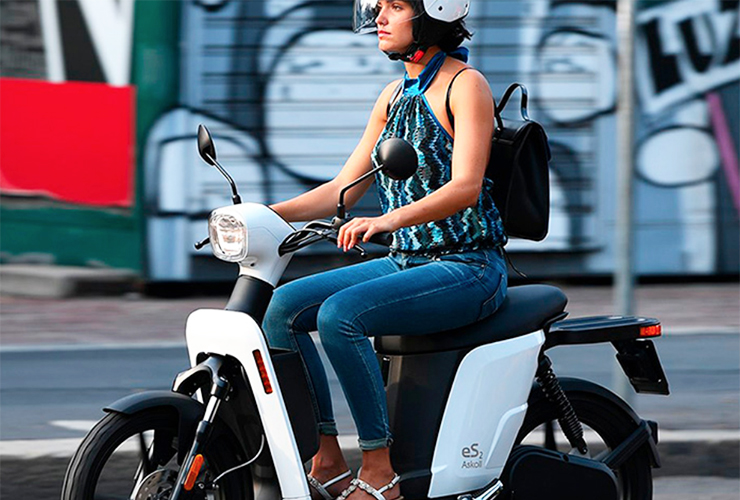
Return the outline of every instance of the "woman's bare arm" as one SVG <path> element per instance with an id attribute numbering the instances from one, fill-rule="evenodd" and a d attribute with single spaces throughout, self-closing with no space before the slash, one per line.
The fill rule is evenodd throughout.
<path id="1" fill-rule="evenodd" d="M 336 206 L 341 189 L 367 172 L 371 169 L 371 156 L 372 150 L 386 123 L 387 117 L 387 105 L 391 95 L 399 81 L 395 81 L 388 85 L 379 96 L 372 111 L 366 128 L 360 141 L 338 175 L 333 179 L 303 194 L 289 200 L 274 204 L 270 207 L 278 212 L 282 217 L 291 222 L 309 220 L 328 217 L 336 213 Z M 372 177 L 347 191 L 345 198 L 345 204 L 349 209 L 363 196 L 373 181 Z"/>

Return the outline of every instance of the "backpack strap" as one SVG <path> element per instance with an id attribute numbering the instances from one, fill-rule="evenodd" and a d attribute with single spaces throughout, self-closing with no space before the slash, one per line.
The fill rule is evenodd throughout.
<path id="1" fill-rule="evenodd" d="M 452 129 L 454 132 L 454 116 L 453 116 L 450 104 L 451 92 L 452 86 L 456 78 L 463 72 L 467 70 L 472 68 L 468 66 L 463 68 L 456 73 L 451 80 L 449 84 L 446 96 L 446 103 L 445 101 L 447 115 Z"/>
<path id="2" fill-rule="evenodd" d="M 387 105 L 386 116 L 387 118 L 389 116 L 392 105 L 394 104 L 402 90 L 404 81 L 402 78 L 398 85 L 393 92 L 389 100 Z"/>
<path id="3" fill-rule="evenodd" d="M 530 121 L 528 110 L 528 93 L 527 88 L 523 85 L 519 83 L 513 83 L 507 88 L 502 97 L 500 103 L 500 108 L 502 109 L 505 107 L 514 91 L 520 88 L 521 94 L 520 111 L 523 121 Z"/>
<path id="4" fill-rule="evenodd" d="M 464 67 L 454 75 L 449 84 L 446 96 L 446 110 L 449 122 L 450 122 L 452 130 L 454 131 L 454 116 L 453 116 L 450 104 L 452 86 L 456 78 L 463 72 L 469 69 L 475 69 L 471 67 Z M 498 106 L 497 106 L 494 97 L 494 117 L 495 123 L 498 129 L 503 129 L 503 123 Z"/>

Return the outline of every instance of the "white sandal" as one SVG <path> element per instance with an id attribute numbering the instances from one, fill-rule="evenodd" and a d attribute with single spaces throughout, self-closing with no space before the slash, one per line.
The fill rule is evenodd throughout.
<path id="1" fill-rule="evenodd" d="M 315 489 L 325 500 L 332 500 L 336 499 L 326 490 L 334 484 L 346 478 L 351 476 L 352 472 L 349 470 L 324 483 L 320 483 L 317 479 L 312 476 L 308 475 L 307 478 L 309 485 Z"/>
<path id="2" fill-rule="evenodd" d="M 399 482 L 400 478 L 399 474 L 395 474 L 391 481 L 386 485 L 378 489 L 375 488 L 359 478 L 355 478 L 351 481 L 350 485 L 336 500 L 345 500 L 354 491 L 358 488 L 371 495 L 377 500 L 388 500 L 383 495 L 383 493 L 391 489 Z M 403 500 L 403 496 L 400 495 L 392 500 Z"/>

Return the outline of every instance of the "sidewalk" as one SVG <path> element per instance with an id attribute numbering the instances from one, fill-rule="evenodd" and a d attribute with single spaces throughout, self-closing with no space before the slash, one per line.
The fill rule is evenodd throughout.
<path id="1" fill-rule="evenodd" d="M 0 296 L 0 347 L 42 345 L 184 343 L 184 325 L 189 313 L 200 308 L 224 308 L 228 297 L 201 297 L 178 299 L 149 298 L 133 293 L 119 297 L 85 297 L 66 299 L 41 299 Z M 636 314 L 657 318 L 661 321 L 665 335 L 696 333 L 740 333 L 740 288 L 737 283 L 691 284 L 643 285 L 636 288 Z M 569 298 L 568 310 L 571 317 L 614 314 L 613 289 L 607 286 L 586 286 L 558 285 Z"/>

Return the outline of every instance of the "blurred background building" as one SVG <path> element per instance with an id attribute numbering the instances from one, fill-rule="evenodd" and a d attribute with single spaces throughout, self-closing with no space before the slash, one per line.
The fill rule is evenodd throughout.
<path id="1" fill-rule="evenodd" d="M 0 0 L 0 207 L 2 261 L 48 261 L 61 265 L 100 265 L 132 269 L 149 282 L 230 278 L 234 270 L 217 262 L 208 251 L 195 252 L 192 244 L 206 236 L 206 218 L 213 208 L 230 203 L 228 187 L 218 172 L 199 160 L 194 143 L 198 123 L 206 123 L 214 134 L 220 159 L 236 180 L 245 201 L 269 203 L 289 198 L 335 176 L 359 139 L 374 101 L 386 83 L 404 74 L 400 63 L 393 63 L 377 50 L 375 37 L 351 34 L 351 0 Z M 740 134 L 740 0 L 644 0 L 638 2 L 636 53 L 638 102 L 636 162 L 635 265 L 639 275 L 736 275 L 740 270 L 740 173 L 738 165 Z M 550 234 L 543 243 L 513 241 L 507 246 L 519 265 L 534 275 L 600 276 L 613 273 L 616 165 L 616 0 L 475 0 L 470 15 L 472 64 L 485 73 L 496 97 L 514 80 L 529 86 L 531 115 L 548 129 L 553 155 L 551 166 L 552 217 Z M 302 257 L 306 262 L 337 255 L 333 247 L 318 245 Z M 362 215 L 379 211 L 372 189 L 354 212 Z"/>

